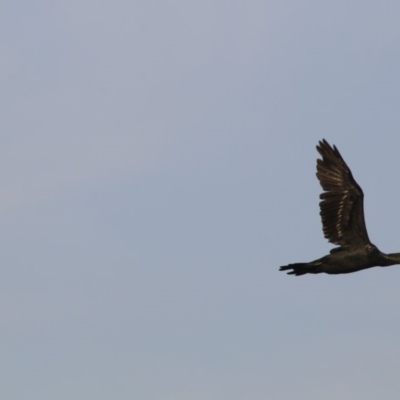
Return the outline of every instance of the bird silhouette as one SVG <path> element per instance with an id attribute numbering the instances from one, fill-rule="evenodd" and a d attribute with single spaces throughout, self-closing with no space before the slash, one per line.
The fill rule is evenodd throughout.
<path id="1" fill-rule="evenodd" d="M 349 168 L 336 147 L 332 147 L 324 138 L 316 148 L 323 159 L 317 159 L 317 177 L 324 191 L 320 196 L 321 201 L 319 204 L 324 236 L 330 243 L 340 246 L 332 249 L 328 255 L 308 263 L 295 263 L 280 267 L 280 271 L 289 271 L 288 274 L 297 276 L 309 273 L 314 274 L 322 273 L 333 274 L 342 274 L 355 272 L 377 266 L 383 267 L 400 264 L 400 253 L 384 254 L 369 240 L 365 222 L 363 202 L 364 195 L 362 190 L 355 180 Z"/>

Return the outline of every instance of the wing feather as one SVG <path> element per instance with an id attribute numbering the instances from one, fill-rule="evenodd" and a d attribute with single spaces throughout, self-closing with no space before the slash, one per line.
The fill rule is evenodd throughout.
<path id="1" fill-rule="evenodd" d="M 354 179 L 350 170 L 340 154 L 336 146 L 331 147 L 327 141 L 323 139 L 316 148 L 323 158 L 317 160 L 317 176 L 324 192 L 320 196 L 320 213 L 322 221 L 324 237 L 330 242 L 345 247 L 355 247 L 361 245 L 365 245 L 370 243 L 368 236 L 364 218 L 363 199 L 364 195 L 361 188 Z"/>

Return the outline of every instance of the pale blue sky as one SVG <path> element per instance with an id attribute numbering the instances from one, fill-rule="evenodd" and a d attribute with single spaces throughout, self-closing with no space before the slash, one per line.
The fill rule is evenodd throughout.
<path id="1" fill-rule="evenodd" d="M 3 2 L 0 8 L 1 87 L 0 150 L 0 262 L 1 374 L 0 398 L 14 400 L 266 400 L 377 400 L 397 400 L 400 389 L 400 267 L 370 270 L 344 276 L 288 276 L 278 271 L 280 264 L 313 260 L 327 253 L 331 247 L 323 238 L 318 207 L 320 188 L 315 175 L 316 143 L 323 138 L 338 146 L 366 195 L 366 218 L 371 240 L 385 252 L 400 251 L 400 156 L 400 3 L 396 1 L 173 1 L 38 1 Z"/>

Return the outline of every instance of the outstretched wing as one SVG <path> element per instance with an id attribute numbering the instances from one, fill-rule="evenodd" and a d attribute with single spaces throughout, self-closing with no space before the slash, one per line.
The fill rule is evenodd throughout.
<path id="1" fill-rule="evenodd" d="M 317 176 L 324 191 L 320 196 L 320 213 L 322 221 L 324 235 L 331 243 L 346 247 L 354 247 L 370 243 L 368 236 L 364 218 L 363 199 L 364 196 L 361 188 L 354 179 L 351 172 L 339 152 L 336 146 L 331 147 L 327 141 L 323 139 L 316 148 L 323 158 L 317 160 Z"/>

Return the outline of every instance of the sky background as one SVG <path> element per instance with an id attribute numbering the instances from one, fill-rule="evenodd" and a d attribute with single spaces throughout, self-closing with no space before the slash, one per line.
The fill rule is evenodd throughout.
<path id="1" fill-rule="evenodd" d="M 365 193 L 365 210 L 370 238 L 384 252 L 400 251 L 400 110 L 400 3 L 396 1 L 267 1 L 255 0 L 37 1 L 3 1 L 0 7 L 1 92 L 0 145 L 0 327 L 0 398 L 10 400 L 265 400 L 356 400 L 397 399 L 400 391 L 400 267 L 378 268 L 344 276 L 314 275 L 292 277 L 278 271 L 279 266 L 319 258 L 333 248 L 323 238 L 318 208 L 320 188 L 315 175 L 316 145 L 322 137 L 337 145 Z"/>

